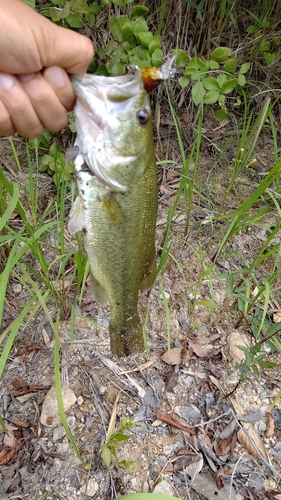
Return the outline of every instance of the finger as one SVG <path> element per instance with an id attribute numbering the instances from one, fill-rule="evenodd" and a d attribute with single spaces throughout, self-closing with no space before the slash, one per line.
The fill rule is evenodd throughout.
<path id="1" fill-rule="evenodd" d="M 71 111 L 73 109 L 75 102 L 75 95 L 68 75 L 65 70 L 59 67 L 54 66 L 44 70 L 43 76 L 50 86 L 52 87 L 61 103 L 67 111 Z"/>
<path id="2" fill-rule="evenodd" d="M 0 136 L 5 137 L 7 137 L 14 134 L 15 130 L 13 124 L 11 120 L 10 115 L 1 99 L 0 100 Z"/>
<path id="3" fill-rule="evenodd" d="M 68 117 L 66 109 L 61 103 L 58 97 L 53 89 L 44 78 L 41 73 L 21 75 L 18 78 L 23 89 L 29 98 L 29 99 L 38 118 L 44 127 L 54 132 L 62 129 L 68 123 Z"/>
<path id="4" fill-rule="evenodd" d="M 47 31 L 44 30 L 41 37 L 44 38 L 44 44 L 39 45 L 39 49 L 41 54 L 42 67 L 47 67 L 56 65 L 65 68 L 68 73 L 82 75 L 86 72 L 88 66 L 94 57 L 94 50 L 92 42 L 86 37 L 71 30 L 60 27 L 53 24 L 51 32 L 49 25 Z"/>
<path id="5" fill-rule="evenodd" d="M 25 137 L 33 138 L 41 134 L 43 130 L 43 127 L 35 112 L 28 96 L 18 81 L 17 78 L 12 75 L 6 73 L 0 72 L 0 99 L 5 107 L 9 115 L 14 128 L 19 134 Z"/>

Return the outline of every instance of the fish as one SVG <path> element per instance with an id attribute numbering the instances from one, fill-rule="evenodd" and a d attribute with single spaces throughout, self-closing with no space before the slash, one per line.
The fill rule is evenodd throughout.
<path id="1" fill-rule="evenodd" d="M 96 75 L 72 76 L 71 80 L 76 96 L 74 112 L 77 132 L 75 146 L 79 150 L 74 162 L 78 195 L 71 209 L 68 226 L 70 234 L 83 231 L 85 249 L 88 255 L 93 292 L 99 303 L 110 303 L 110 321 L 109 325 L 110 347 L 113 354 L 120 357 L 130 355 L 144 350 L 143 331 L 138 311 L 139 294 L 151 290 L 156 277 L 155 233 L 158 199 L 157 176 L 151 110 L 148 93 L 153 88 L 170 73 L 171 62 L 162 68 L 142 69 L 135 68 L 133 72 L 118 77 L 108 77 Z"/>

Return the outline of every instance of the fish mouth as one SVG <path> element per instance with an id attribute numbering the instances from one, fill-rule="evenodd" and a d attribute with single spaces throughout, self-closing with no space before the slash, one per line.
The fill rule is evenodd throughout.
<path id="1" fill-rule="evenodd" d="M 71 76 L 71 82 L 77 98 L 74 110 L 77 131 L 76 144 L 91 172 L 102 184 L 107 186 L 114 191 L 125 192 L 128 188 L 116 180 L 111 173 L 116 165 L 121 163 L 128 164 L 136 159 L 136 156 L 132 155 L 126 157 L 116 154 L 105 145 L 104 138 L 104 132 L 107 126 L 111 126 L 114 120 L 120 116 L 125 117 L 130 115 L 130 111 L 135 98 L 145 91 L 141 71 L 136 68 L 134 72 L 125 75 L 113 77 L 108 77 L 97 75 Z"/>

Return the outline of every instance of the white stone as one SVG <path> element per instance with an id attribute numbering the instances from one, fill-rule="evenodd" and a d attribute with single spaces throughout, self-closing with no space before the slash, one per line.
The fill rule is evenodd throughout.
<path id="1" fill-rule="evenodd" d="M 60 417 L 58 409 L 56 394 L 56 390 L 54 386 L 47 393 L 44 401 L 42 406 L 42 410 L 40 420 L 41 424 L 47 427 L 53 427 L 57 426 L 60 422 Z M 76 403 L 77 399 L 73 391 L 65 383 L 62 387 L 62 396 L 64 408 L 65 412 L 72 406 Z"/>

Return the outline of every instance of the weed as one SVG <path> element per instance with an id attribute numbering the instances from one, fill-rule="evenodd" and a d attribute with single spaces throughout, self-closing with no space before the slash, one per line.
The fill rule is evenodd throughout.
<path id="1" fill-rule="evenodd" d="M 105 444 L 103 444 L 101 452 L 101 457 L 104 463 L 107 467 L 111 464 L 117 468 L 124 467 L 133 467 L 135 462 L 125 460 L 119 461 L 117 453 L 117 448 L 121 446 L 126 441 L 131 438 L 125 433 L 131 429 L 137 427 L 132 418 L 121 419 L 121 424 L 118 430 L 111 435 Z"/>
<path id="2" fill-rule="evenodd" d="M 246 84 L 246 80 L 245 75 L 250 67 L 250 63 L 244 63 L 237 70 L 238 57 L 228 58 L 232 52 L 232 49 L 225 47 L 217 47 L 211 54 L 209 60 L 204 61 L 200 58 L 196 57 L 189 59 L 188 54 L 184 50 L 178 49 L 174 51 L 176 58 L 176 64 L 185 67 L 184 76 L 180 77 L 179 82 L 182 88 L 186 88 L 192 81 L 192 88 L 191 93 L 194 105 L 219 103 L 220 109 L 217 113 L 217 118 L 221 121 L 226 117 L 227 111 L 227 95 L 231 93 L 236 89 L 238 90 Z M 238 96 L 231 106 L 240 106 L 242 100 Z"/>

